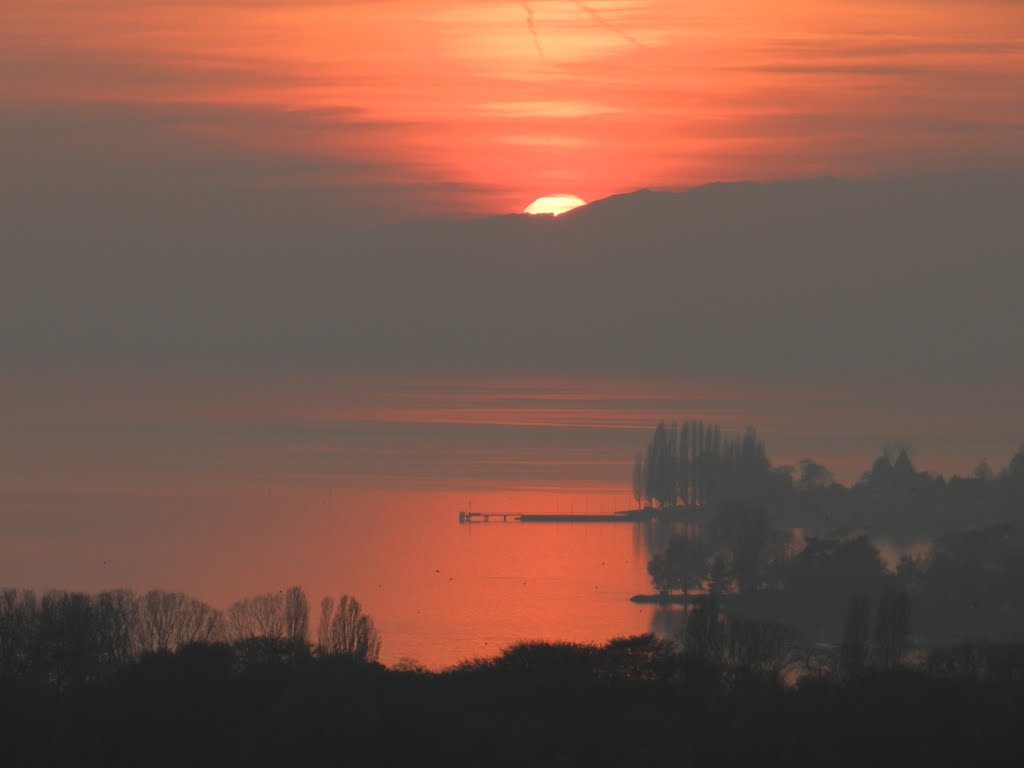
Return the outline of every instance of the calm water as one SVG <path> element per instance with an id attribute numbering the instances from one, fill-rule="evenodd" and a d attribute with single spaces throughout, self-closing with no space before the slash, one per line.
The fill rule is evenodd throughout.
<path id="1" fill-rule="evenodd" d="M 40 589 L 69 586 L 90 591 L 127 585 L 142 590 L 156 586 L 188 592 L 223 609 L 239 597 L 300 584 L 308 591 L 315 623 L 319 600 L 326 595 L 353 594 L 376 620 L 384 641 L 381 659 L 388 664 L 407 657 L 436 669 L 470 658 L 491 655 L 521 639 L 593 642 L 651 631 L 674 633 L 680 629 L 678 612 L 630 603 L 628 597 L 652 590 L 645 567 L 649 556 L 643 528 L 629 524 L 526 524 L 515 522 L 459 525 L 456 513 L 468 503 L 462 495 L 440 492 L 276 491 L 257 495 L 241 491 L 217 493 L 216 507 L 200 513 L 204 499 L 167 493 L 139 509 L 146 513 L 115 538 L 88 524 L 101 513 L 85 515 L 81 525 L 60 535 L 73 536 L 74 545 L 64 549 L 6 546 L 5 568 L 24 575 L 21 584 Z M 494 512 L 607 513 L 622 505 L 620 495 L 536 492 L 474 494 L 473 510 Z M 882 544 L 891 566 L 906 550 Z"/>
<path id="2" fill-rule="evenodd" d="M 601 640 L 650 630 L 653 612 L 628 602 L 628 596 L 649 590 L 645 550 L 631 525 L 458 525 L 456 513 L 470 503 L 480 512 L 593 513 L 628 508 L 632 456 L 658 419 L 701 418 L 733 431 L 757 424 L 776 463 L 794 463 L 806 455 L 824 461 L 847 483 L 867 467 L 887 438 L 903 439 L 919 450 L 914 457 L 925 468 L 966 473 L 983 457 L 1001 469 L 1024 434 L 1024 411 L 1015 392 L 964 401 L 962 394 L 797 389 L 780 385 L 568 379 L 397 380 L 131 377 L 116 379 L 0 379 L 0 586 L 94 590 L 117 587 L 183 590 L 222 608 L 246 595 L 303 585 L 314 605 L 325 595 L 354 594 L 374 617 L 384 638 L 384 661 L 410 657 L 435 668 L 494 651 L 519 639 Z"/>
<path id="3" fill-rule="evenodd" d="M 434 668 L 492 653 L 519 639 L 598 641 L 649 630 L 651 609 L 630 604 L 627 597 L 649 589 L 645 556 L 630 524 L 458 524 L 457 512 L 466 501 L 457 495 L 433 492 L 342 494 L 274 491 L 259 498 L 243 492 L 217 494 L 217 508 L 199 512 L 204 500 L 167 494 L 140 507 L 140 517 L 114 537 L 87 523 L 102 513 L 87 514 L 79 527 L 54 534 L 74 538 L 74 547 L 5 546 L 4 574 L 19 573 L 21 585 L 95 590 L 129 584 L 139 590 L 157 586 L 185 591 L 223 608 L 242 596 L 301 584 L 315 606 L 325 594 L 353 593 L 373 616 L 384 639 L 382 657 L 387 664 L 407 656 Z M 501 511 L 610 511 L 614 497 L 536 493 L 473 496 L 474 509 Z"/>

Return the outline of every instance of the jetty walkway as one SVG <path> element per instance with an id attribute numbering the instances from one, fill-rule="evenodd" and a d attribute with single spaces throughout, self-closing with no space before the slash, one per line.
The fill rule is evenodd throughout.
<path id="1" fill-rule="evenodd" d="M 470 524 L 495 522 L 548 523 L 645 523 L 655 519 L 665 519 L 674 521 L 702 523 L 701 508 L 675 508 L 660 510 L 648 508 L 640 510 L 621 511 L 608 514 L 536 514 L 514 513 L 485 513 L 469 511 L 459 511 L 459 524 Z"/>

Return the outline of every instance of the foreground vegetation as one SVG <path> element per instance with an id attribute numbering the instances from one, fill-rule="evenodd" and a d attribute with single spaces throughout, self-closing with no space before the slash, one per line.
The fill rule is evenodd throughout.
<path id="1" fill-rule="evenodd" d="M 1018 764 L 1024 747 L 1024 645 L 970 645 L 925 651 L 909 648 L 905 612 L 898 602 L 881 602 L 870 634 L 867 604 L 852 601 L 843 643 L 826 647 L 806 640 L 786 623 L 724 615 L 712 594 L 695 599 L 682 632 L 672 640 L 648 635 L 612 641 L 604 646 L 520 643 L 493 659 L 469 661 L 441 672 L 428 672 L 407 661 L 388 669 L 377 661 L 381 639 L 355 599 L 323 600 L 319 626 L 313 631 L 307 599 L 300 588 L 238 600 L 223 614 L 185 595 L 154 590 L 141 596 L 125 590 L 93 594 L 5 590 L 0 595 L 0 734 L 5 766 L 212 766 L 603 765 L 678 764 L 704 766 L 764 764 L 795 766 Z"/>
<path id="2" fill-rule="evenodd" d="M 117 677 L 122 671 L 146 660 L 203 648 L 205 659 L 231 659 L 232 667 L 245 668 L 271 662 L 289 663 L 315 656 L 320 659 L 342 658 L 361 663 L 377 662 L 382 642 L 373 622 L 355 598 L 344 594 L 338 601 L 326 596 L 322 601 L 315 643 L 311 642 L 309 601 L 300 586 L 241 599 L 222 612 L 186 594 L 155 589 L 141 595 L 126 589 L 104 591 L 96 594 L 51 590 L 38 597 L 32 590 L 0 590 L 0 684 L 6 692 L 50 692 L 56 696 Z"/>
<path id="3" fill-rule="evenodd" d="M 347 655 L 292 652 L 252 654 L 227 643 L 188 644 L 173 652 L 147 653 L 103 677 L 58 688 L 48 682 L 4 681 L 0 698 L 5 766 L 210 766 L 607 765 L 681 764 L 686 765 L 1006 765 L 1019 762 L 1024 719 L 1022 664 L 990 665 L 982 651 L 960 654 L 965 663 L 922 671 L 881 671 L 869 665 L 855 673 L 806 673 L 796 685 L 784 685 L 776 662 L 740 664 L 737 659 L 698 648 L 683 652 L 674 643 L 646 636 L 615 641 L 603 646 L 519 644 L 496 659 L 467 663 L 438 674 L 410 668 L 391 669 Z"/>

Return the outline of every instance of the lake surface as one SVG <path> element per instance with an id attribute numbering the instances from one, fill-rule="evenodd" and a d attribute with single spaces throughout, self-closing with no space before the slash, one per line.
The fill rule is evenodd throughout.
<path id="1" fill-rule="evenodd" d="M 382 631 L 384 662 L 409 657 L 435 668 L 492 653 L 519 639 L 591 641 L 648 631 L 657 620 L 651 607 L 631 604 L 629 596 L 650 590 L 642 535 L 630 524 L 458 524 L 458 512 L 471 504 L 476 512 L 604 513 L 629 507 L 632 458 L 659 419 L 700 419 L 734 430 L 757 425 L 774 463 L 795 463 L 805 455 L 826 462 L 845 483 L 855 480 L 889 439 L 902 439 L 918 450 L 913 458 L 922 468 L 966 474 L 983 457 L 999 471 L 1024 436 L 1024 409 L 1015 391 L 965 398 L 963 392 L 931 390 L 926 393 L 705 382 L 534 378 L 386 379 L 255 377 L 40 377 L 0 379 L 0 586 L 94 590 L 118 587 L 179 589 L 223 608 L 248 595 L 302 585 L 315 608 L 322 596 L 349 593 L 361 600 Z"/>
<path id="2" fill-rule="evenodd" d="M 184 591 L 225 609 L 234 599 L 298 584 L 304 587 L 313 606 L 313 623 L 321 597 L 348 593 L 357 597 L 374 619 L 383 638 L 382 660 L 389 664 L 406 657 L 435 668 L 494 653 L 520 639 L 597 641 L 649 631 L 651 607 L 633 605 L 627 598 L 649 589 L 644 551 L 632 524 L 527 524 L 515 522 L 460 525 L 456 514 L 467 502 L 458 495 L 435 492 L 316 493 L 275 491 L 260 497 L 243 492 L 217 494 L 217 506 L 200 513 L 204 500 L 167 494 L 140 507 L 140 517 L 111 537 L 83 519 L 81 525 L 54 535 L 72 538 L 74 546 L 3 545 L 5 577 L 20 573 L 19 584 L 40 589 L 69 586 L 90 591 L 128 585 L 140 590 L 157 587 Z M 473 508 L 480 511 L 609 512 L 614 498 L 565 494 L 512 493 L 474 495 Z"/>

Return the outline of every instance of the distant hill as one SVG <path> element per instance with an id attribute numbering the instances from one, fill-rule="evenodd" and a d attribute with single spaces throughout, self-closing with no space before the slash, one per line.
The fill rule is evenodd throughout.
<path id="1" fill-rule="evenodd" d="M 170 228 L 83 253 L 52 253 L 14 263 L 1 288 L 0 360 L 62 359 L 177 360 L 198 365 L 244 364 L 344 371 L 430 366 L 502 369 L 757 376 L 784 375 L 961 381 L 966 384 L 1024 380 L 1024 326 L 1020 311 L 1024 269 L 1024 175 L 979 173 L 876 181 L 811 180 L 773 183 L 714 184 L 679 192 L 638 191 L 601 200 L 557 218 L 513 215 L 461 221 L 422 221 L 341 237 L 275 229 L 272 222 L 258 222 L 252 233 L 191 241 Z"/>

